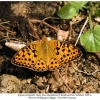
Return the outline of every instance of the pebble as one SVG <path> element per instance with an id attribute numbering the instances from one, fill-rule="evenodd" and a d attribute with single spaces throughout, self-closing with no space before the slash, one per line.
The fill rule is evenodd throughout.
<path id="1" fill-rule="evenodd" d="M 90 93 L 96 93 L 96 89 L 92 89 L 91 88 Z"/>
<path id="2" fill-rule="evenodd" d="M 94 82 L 93 86 L 94 88 L 98 88 L 98 83 L 96 82 Z"/>
<path id="3" fill-rule="evenodd" d="M 97 88 L 98 93 L 100 93 L 100 88 Z"/>
<path id="4" fill-rule="evenodd" d="M 82 78 L 81 83 L 82 84 L 86 84 L 87 80 L 86 82 L 86 78 Z"/>
<path id="5" fill-rule="evenodd" d="M 96 77 L 96 79 L 97 77 L 100 82 L 100 72 L 97 72 Z"/>
<path id="6" fill-rule="evenodd" d="M 40 90 L 40 93 L 45 93 L 45 90 Z"/>
<path id="7" fill-rule="evenodd" d="M 27 83 L 27 80 L 24 80 L 20 83 L 25 84 Z"/>
<path id="8" fill-rule="evenodd" d="M 75 88 L 76 87 L 75 82 L 76 81 L 71 78 L 73 77 L 69 77 L 68 79 L 68 83 L 66 84 L 68 84 L 70 88 Z"/>
<path id="9" fill-rule="evenodd" d="M 47 82 L 47 79 L 44 75 L 42 79 L 43 79 L 43 82 Z"/>
<path id="10" fill-rule="evenodd" d="M 51 88 L 51 90 L 55 92 L 55 90 L 56 92 L 58 88 L 57 85 L 59 84 L 55 83 L 57 84 L 52 84 L 50 88 Z"/>
<path id="11" fill-rule="evenodd" d="M 53 84 L 55 82 L 54 78 L 49 78 L 48 81 L 49 84 Z"/>
<path id="12" fill-rule="evenodd" d="M 83 91 L 87 92 L 88 91 L 88 87 L 87 86 L 83 86 L 82 92 Z"/>
<path id="13" fill-rule="evenodd" d="M 65 93 L 69 93 L 69 89 L 65 86 L 64 85 L 60 87 L 60 90 Z M 70 88 L 70 87 L 69 86 L 69 88 Z"/>
<path id="14" fill-rule="evenodd" d="M 80 80 L 78 80 L 80 79 L 76 80 L 76 85 L 79 86 L 80 84 Z"/>
<path id="15" fill-rule="evenodd" d="M 27 83 L 30 84 L 32 80 L 33 79 L 27 79 Z"/>
<path id="16" fill-rule="evenodd" d="M 41 76 L 35 83 L 38 85 L 36 86 L 43 86 L 45 84 L 42 83 L 43 81 Z"/>
<path id="17" fill-rule="evenodd" d="M 75 71 L 73 67 L 70 67 L 70 70 L 69 70 L 72 75 Z"/>
<path id="18" fill-rule="evenodd" d="M 22 93 L 26 93 L 25 89 L 24 91 L 23 89 Z"/>
<path id="19" fill-rule="evenodd" d="M 86 93 L 86 91 L 80 91 L 80 93 Z"/>
<path id="20" fill-rule="evenodd" d="M 20 80 L 16 79 L 18 78 L 12 75 L 4 74 L 0 76 L 1 84 L 0 82 L 2 89 L 3 90 L 5 91 L 1 91 L 0 89 L 1 94 L 2 92 L 5 93 L 18 93 L 19 92 L 21 87 L 20 82 Z"/>
<path id="21" fill-rule="evenodd" d="M 93 93 L 91 91 L 93 90 L 93 86 L 92 85 L 88 86 L 90 85 L 86 86 L 83 87 L 83 91 L 85 91 L 91 93 Z"/>
<path id="22" fill-rule="evenodd" d="M 75 93 L 80 93 L 80 91 L 81 90 L 77 89 L 76 88 Z"/>
<path id="23" fill-rule="evenodd" d="M 46 93 L 48 93 L 49 89 L 50 86 L 48 84 L 46 88 Z"/>

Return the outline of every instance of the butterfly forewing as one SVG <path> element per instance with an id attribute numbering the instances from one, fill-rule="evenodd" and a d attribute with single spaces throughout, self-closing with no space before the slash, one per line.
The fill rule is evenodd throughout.
<path id="1" fill-rule="evenodd" d="M 13 57 L 11 61 L 13 64 L 21 67 L 25 67 L 30 69 L 35 70 L 35 68 L 37 57 L 39 51 L 38 47 L 39 49 L 40 43 L 38 42 L 34 42 L 30 44 L 31 45 L 26 46 L 17 52 Z"/>

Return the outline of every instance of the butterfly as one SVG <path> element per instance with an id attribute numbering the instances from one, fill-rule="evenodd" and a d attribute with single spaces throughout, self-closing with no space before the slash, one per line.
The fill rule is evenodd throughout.
<path id="1" fill-rule="evenodd" d="M 33 42 L 19 50 L 13 57 L 11 61 L 12 63 L 13 64 L 17 66 L 22 67 L 28 68 L 34 71 L 42 71 L 40 72 L 47 71 L 53 71 L 58 69 L 61 68 L 62 65 L 67 63 L 68 62 L 73 60 L 81 56 L 82 53 L 81 53 L 80 49 L 73 45 L 69 43 L 62 42 L 58 40 L 47 40 L 46 36 L 43 36 L 42 40 Z"/>

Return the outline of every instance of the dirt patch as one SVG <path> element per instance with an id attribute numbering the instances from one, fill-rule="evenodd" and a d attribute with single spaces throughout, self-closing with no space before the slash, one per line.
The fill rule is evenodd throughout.
<path id="1" fill-rule="evenodd" d="M 78 60 L 73 62 L 73 63 L 69 62 L 68 69 L 67 73 L 65 72 L 67 67 L 63 66 L 59 71 L 62 76 L 62 78 L 60 77 L 56 71 L 52 72 L 48 71 L 44 72 L 36 72 L 28 69 L 15 66 L 11 63 L 11 59 L 15 53 L 16 51 L 13 50 L 9 48 L 4 45 L 6 41 L 2 41 L 5 40 L 9 41 L 9 39 L 15 38 L 21 42 L 25 42 L 25 44 L 32 41 L 37 39 L 31 35 L 32 31 L 30 26 L 29 25 L 28 20 L 31 19 L 36 19 L 41 20 L 48 17 L 57 17 L 57 14 L 58 10 L 67 2 L 44 2 L 40 1 L 42 2 L 0 2 L 0 16 L 1 22 L 11 21 L 10 22 L 3 25 L 9 30 L 13 31 L 13 33 L 9 32 L 9 38 L 7 37 L 7 30 L 5 30 L 2 26 L 0 29 L 3 33 L 0 33 L 0 61 L 0 93 L 68 93 L 69 91 L 68 87 L 70 88 L 72 93 L 100 93 L 100 71 L 99 73 L 100 67 L 100 58 L 99 58 L 93 53 L 89 53 L 84 50 L 78 43 L 78 45 L 83 54 Z M 54 27 L 58 29 L 61 29 L 66 31 L 69 30 L 69 24 L 70 20 L 56 19 L 50 18 L 45 21 Z M 57 37 L 55 30 L 45 25 L 41 25 L 38 31 L 38 35 L 41 39 L 44 34 L 53 38 L 56 39 Z M 75 41 L 81 28 L 83 24 L 84 20 L 83 20 L 79 23 L 74 25 L 73 28 L 75 32 L 74 35 L 75 35 L 74 39 Z M 36 23 L 32 26 L 34 26 L 34 30 L 37 31 L 38 25 L 40 25 Z M 62 79 L 63 78 L 64 78 L 66 84 L 65 85 Z M 88 28 L 88 27 L 89 26 L 85 27 Z"/>

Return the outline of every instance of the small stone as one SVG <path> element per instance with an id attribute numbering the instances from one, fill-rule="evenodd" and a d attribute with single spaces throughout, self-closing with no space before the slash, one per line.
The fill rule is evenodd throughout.
<path id="1" fill-rule="evenodd" d="M 55 92 L 56 90 L 57 92 L 58 86 L 57 88 L 57 84 L 52 84 L 50 88 L 51 88 L 51 90 Z"/>
<path id="2" fill-rule="evenodd" d="M 70 71 L 71 74 L 75 72 L 74 68 L 72 66 L 69 71 Z"/>
<path id="3" fill-rule="evenodd" d="M 43 82 L 47 82 L 47 80 L 45 76 L 41 79 L 43 79 Z"/>
<path id="4" fill-rule="evenodd" d="M 75 93 L 80 93 L 80 91 L 81 90 L 77 89 L 76 88 Z"/>
<path id="5" fill-rule="evenodd" d="M 100 88 L 97 89 L 98 93 L 100 93 Z"/>
<path id="6" fill-rule="evenodd" d="M 20 83 L 20 79 L 19 81 L 18 78 L 12 75 L 4 74 L 1 76 L 0 75 L 0 80 L 1 84 L 0 82 L 2 89 L 3 90 L 5 91 L 0 91 L 2 93 L 18 93 L 19 92 L 21 87 Z"/>
<path id="7" fill-rule="evenodd" d="M 88 86 L 90 85 L 86 86 L 84 86 L 83 89 L 83 91 L 88 92 L 90 93 L 93 89 L 93 86 L 92 85 Z"/>
<path id="8" fill-rule="evenodd" d="M 27 79 L 27 83 L 30 84 L 32 79 Z"/>
<path id="9" fill-rule="evenodd" d="M 96 76 L 100 82 L 100 72 L 96 72 L 98 73 L 96 75 L 98 76 Z"/>
<path id="10" fill-rule="evenodd" d="M 88 91 L 88 87 L 86 86 L 84 86 L 82 90 L 82 91 L 87 92 Z"/>
<path id="11" fill-rule="evenodd" d="M 36 90 L 36 93 L 39 93 L 39 90 Z"/>
<path id="12" fill-rule="evenodd" d="M 98 88 L 98 83 L 96 82 L 94 82 L 93 86 L 94 88 Z"/>
<path id="13" fill-rule="evenodd" d="M 87 87 L 89 88 L 87 89 L 92 90 L 93 88 L 93 86 L 91 85 Z"/>
<path id="14" fill-rule="evenodd" d="M 22 83 L 22 84 L 26 84 L 27 82 L 27 80 L 23 80 Z"/>
<path id="15" fill-rule="evenodd" d="M 55 82 L 54 78 L 49 78 L 48 82 L 49 84 L 53 84 Z"/>
<path id="16" fill-rule="evenodd" d="M 96 93 L 96 90 L 95 89 L 91 89 L 90 92 L 91 93 Z"/>
<path id="17" fill-rule="evenodd" d="M 87 93 L 84 91 L 80 91 L 80 93 Z"/>
<path id="18" fill-rule="evenodd" d="M 40 90 L 40 93 L 45 93 L 45 90 Z"/>
<path id="19" fill-rule="evenodd" d="M 62 86 L 61 85 L 60 90 L 65 92 L 66 91 L 69 89 L 65 87 L 67 86 Z"/>
<path id="20" fill-rule="evenodd" d="M 43 86 L 45 84 L 42 83 L 43 81 L 41 76 L 35 83 L 38 85 L 36 86 Z"/>
<path id="21" fill-rule="evenodd" d="M 22 93 L 26 93 L 25 89 L 24 91 L 23 89 Z"/>
<path id="22" fill-rule="evenodd" d="M 77 84 L 79 87 L 80 83 L 80 80 L 77 80 L 76 82 L 76 86 Z"/>
<path id="23" fill-rule="evenodd" d="M 81 81 L 82 84 L 86 84 L 86 78 L 83 78 Z"/>
<path id="24" fill-rule="evenodd" d="M 73 80 L 69 82 L 68 80 L 68 84 L 71 89 L 72 88 L 76 88 L 75 81 Z"/>
<path id="25" fill-rule="evenodd" d="M 41 82 L 43 82 L 43 78 L 41 77 L 40 76 L 38 80 Z"/>
<path id="26" fill-rule="evenodd" d="M 46 94 L 49 90 L 49 85 L 47 85 L 46 92 Z"/>

